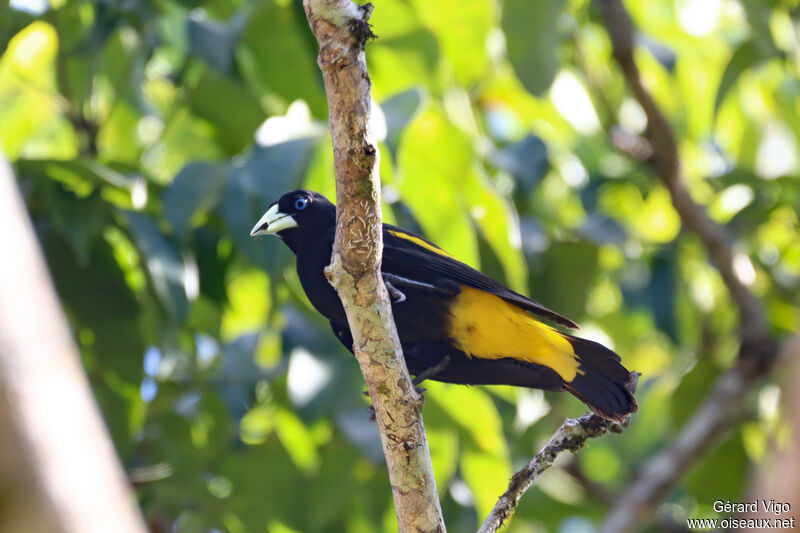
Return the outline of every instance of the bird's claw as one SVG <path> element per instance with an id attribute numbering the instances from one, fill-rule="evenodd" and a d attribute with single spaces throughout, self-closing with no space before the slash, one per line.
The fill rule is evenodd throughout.
<path id="1" fill-rule="evenodd" d="M 385 285 L 392 299 L 393 299 L 393 303 L 401 303 L 405 301 L 406 297 L 404 293 L 398 289 L 387 280 L 384 280 Z"/>
<path id="2" fill-rule="evenodd" d="M 412 382 L 415 387 L 420 392 L 418 385 L 427 379 L 434 377 L 446 368 L 451 360 L 450 355 L 446 355 L 435 365 L 428 368 L 416 375 Z M 421 389 L 423 393 L 426 389 Z"/>

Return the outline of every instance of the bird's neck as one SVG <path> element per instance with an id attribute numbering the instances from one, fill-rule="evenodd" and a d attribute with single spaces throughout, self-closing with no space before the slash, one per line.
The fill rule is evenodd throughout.
<path id="1" fill-rule="evenodd" d="M 296 228 L 289 229 L 279 232 L 278 235 L 281 239 L 291 250 L 297 256 L 303 244 L 310 240 L 304 236 L 300 230 Z"/>
<path id="2" fill-rule="evenodd" d="M 296 256 L 320 253 L 326 253 L 330 257 L 333 240 L 333 234 L 325 232 L 302 231 L 300 228 L 292 228 L 292 229 L 280 232 L 279 236 L 283 241 L 292 251 Z"/>

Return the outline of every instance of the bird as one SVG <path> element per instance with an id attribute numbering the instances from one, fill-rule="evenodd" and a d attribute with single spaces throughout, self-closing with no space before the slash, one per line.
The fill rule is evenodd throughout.
<path id="1" fill-rule="evenodd" d="M 620 356 L 602 344 L 561 331 L 549 323 L 565 328 L 579 329 L 575 322 L 508 288 L 459 260 L 424 237 L 391 224 L 383 224 L 383 249 L 381 274 L 390 296 L 392 311 L 407 367 L 416 385 L 427 379 L 465 385 L 507 385 L 553 391 L 567 391 L 585 403 L 592 411 L 609 420 L 620 421 L 639 410 L 633 393 L 635 376 L 622 365 Z M 296 256 L 296 269 L 303 289 L 313 307 L 328 320 L 335 335 L 348 350 L 353 352 L 353 340 L 342 303 L 323 272 L 331 259 L 336 223 L 336 206 L 321 194 L 306 190 L 294 190 L 284 194 L 268 208 L 252 229 L 250 236 L 277 235 Z"/>

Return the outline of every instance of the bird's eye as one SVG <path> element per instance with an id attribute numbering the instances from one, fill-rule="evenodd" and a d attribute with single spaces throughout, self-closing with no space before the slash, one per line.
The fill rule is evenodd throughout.
<path id="1" fill-rule="evenodd" d="M 298 210 L 304 210 L 307 206 L 309 201 L 305 198 L 298 198 L 295 202 L 295 208 Z"/>

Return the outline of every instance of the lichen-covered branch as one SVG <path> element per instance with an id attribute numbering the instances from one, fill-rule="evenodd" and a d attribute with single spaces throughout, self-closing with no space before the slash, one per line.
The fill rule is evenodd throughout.
<path id="1" fill-rule="evenodd" d="M 499 499 L 496 505 L 480 527 L 477 533 L 492 533 L 498 530 L 510 516 L 522 496 L 539 476 L 543 472 L 550 467 L 561 453 L 566 451 L 575 452 L 582 448 L 588 439 L 601 436 L 610 431 L 618 433 L 622 431 L 627 422 L 623 423 L 613 422 L 595 414 L 586 414 L 578 419 L 567 419 L 545 445 L 529 462 L 526 466 L 513 475 L 506 491 Z"/>
<path id="2" fill-rule="evenodd" d="M 380 274 L 382 251 L 381 207 L 377 144 L 369 130 L 370 100 L 370 82 L 366 66 L 364 48 L 367 40 L 373 37 L 368 21 L 372 10 L 372 4 L 360 6 L 348 0 L 304 0 L 304 7 L 312 31 L 320 46 L 318 63 L 322 72 L 327 96 L 334 153 L 337 193 L 337 227 L 332 259 L 326 274 L 342 300 L 354 341 L 353 347 L 374 406 L 390 480 L 400 532 L 441 532 L 445 530 L 421 414 L 423 399 L 416 391 L 408 375 L 391 311 L 388 295 Z"/>
<path id="3" fill-rule="evenodd" d="M 671 126 L 642 81 L 633 56 L 633 31 L 631 19 L 620 0 L 599 0 L 611 40 L 614 58 L 624 76 L 629 89 L 644 111 L 648 122 L 645 134 L 653 153 L 651 161 L 659 178 L 671 194 L 672 202 L 684 226 L 696 234 L 718 270 L 739 312 L 739 326 L 741 341 L 737 365 L 720 376 L 711 392 L 679 433 L 675 441 L 641 467 L 631 483 L 621 495 L 600 530 L 607 533 L 632 531 L 649 519 L 661 498 L 715 442 L 747 412 L 747 394 L 771 368 L 778 352 L 777 345 L 769 331 L 767 318 L 761 303 L 737 276 L 734 267 L 734 253 L 726 230 L 710 218 L 705 209 L 691 197 L 683 175 L 677 143 Z"/>

